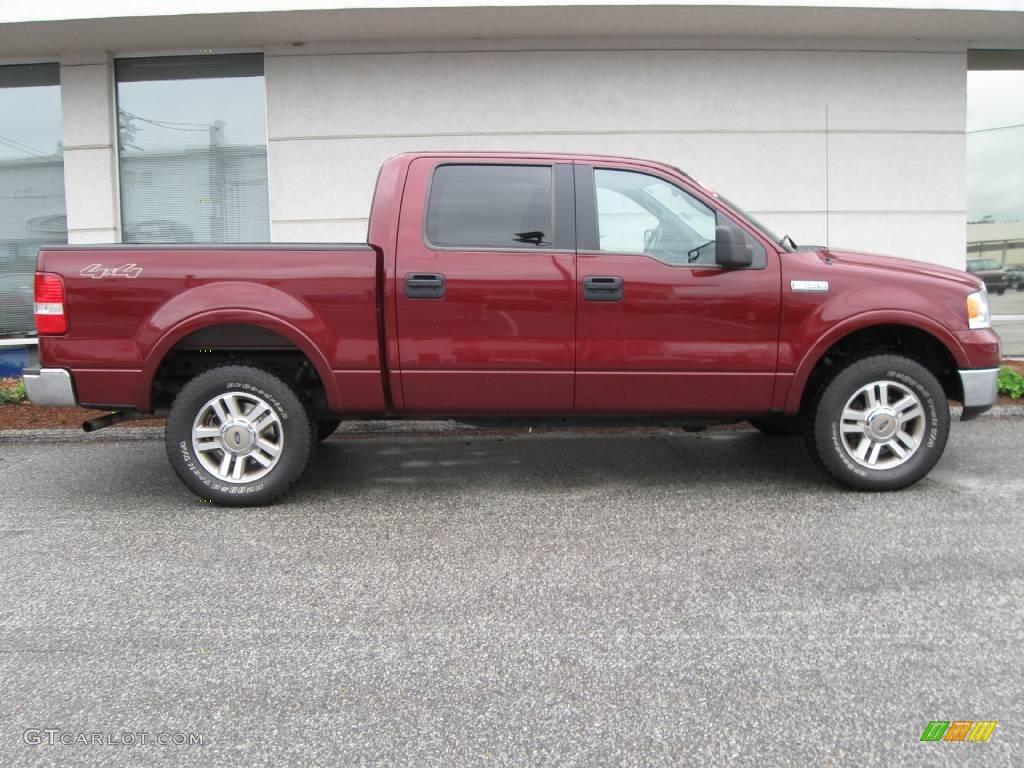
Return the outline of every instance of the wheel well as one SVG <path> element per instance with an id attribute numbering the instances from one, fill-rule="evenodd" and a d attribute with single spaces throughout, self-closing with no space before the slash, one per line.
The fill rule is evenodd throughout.
<path id="1" fill-rule="evenodd" d="M 151 403 L 153 409 L 169 408 L 176 396 L 189 380 L 209 369 L 229 364 L 250 365 L 267 371 L 281 378 L 292 386 L 315 414 L 328 413 L 325 390 L 316 368 L 304 352 L 288 339 L 269 329 L 247 324 L 221 324 L 200 329 L 189 334 L 177 342 L 164 357 L 157 368 L 151 387 Z"/>
<path id="2" fill-rule="evenodd" d="M 801 400 L 801 411 L 821 388 L 843 368 L 858 359 L 877 354 L 898 354 L 914 360 L 925 367 L 934 374 L 942 386 L 947 397 L 954 400 L 962 401 L 963 395 L 961 382 L 957 372 L 958 367 L 954 358 L 946 346 L 932 335 L 915 327 L 898 325 L 880 325 L 858 330 L 844 337 L 831 346 L 819 359 L 805 384 Z"/>

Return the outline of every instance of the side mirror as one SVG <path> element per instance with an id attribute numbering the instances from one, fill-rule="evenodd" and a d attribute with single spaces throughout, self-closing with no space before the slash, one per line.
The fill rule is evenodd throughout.
<path id="1" fill-rule="evenodd" d="M 715 251 L 715 260 L 718 265 L 724 268 L 739 268 L 752 266 L 752 249 L 747 243 L 743 232 L 737 227 L 719 224 L 716 228 Z"/>

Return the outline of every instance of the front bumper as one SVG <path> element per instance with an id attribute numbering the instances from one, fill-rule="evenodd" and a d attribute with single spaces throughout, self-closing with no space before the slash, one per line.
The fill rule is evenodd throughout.
<path id="1" fill-rule="evenodd" d="M 963 408 L 962 421 L 970 420 L 991 409 L 997 399 L 997 383 L 999 368 L 992 368 L 988 369 L 974 369 L 958 371 L 962 385 L 963 393 Z"/>
<path id="2" fill-rule="evenodd" d="M 41 406 L 73 406 L 77 404 L 71 375 L 67 370 L 56 368 L 26 368 L 22 376 L 24 383 L 27 397 L 33 404 Z"/>

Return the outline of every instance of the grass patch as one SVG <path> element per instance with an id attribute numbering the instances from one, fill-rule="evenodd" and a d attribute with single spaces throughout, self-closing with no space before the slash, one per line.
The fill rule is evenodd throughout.
<path id="1" fill-rule="evenodd" d="M 1024 398 L 1024 377 L 1016 370 L 1008 366 L 1003 366 L 1000 370 L 997 384 L 999 393 L 1014 399 Z"/>
<path id="2" fill-rule="evenodd" d="M 19 378 L 14 378 L 10 379 L 0 379 L 0 405 L 19 403 L 26 400 L 26 394 L 23 380 Z"/>

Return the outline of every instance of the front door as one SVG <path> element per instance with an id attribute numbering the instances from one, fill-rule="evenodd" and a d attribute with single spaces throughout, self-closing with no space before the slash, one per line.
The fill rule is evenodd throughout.
<path id="1" fill-rule="evenodd" d="M 738 223 L 716 207 L 713 198 L 653 170 L 643 172 L 609 164 L 601 167 L 577 165 L 577 365 L 575 406 L 578 413 L 764 413 L 769 412 L 776 370 L 780 311 L 780 267 L 777 254 L 752 234 L 749 225 L 741 226 L 754 257 L 750 268 L 724 269 L 715 264 L 715 229 L 718 224 Z"/>
<path id="2" fill-rule="evenodd" d="M 407 412 L 443 414 L 535 414 L 571 412 L 573 400 L 575 246 L 572 165 L 530 160 L 496 162 L 426 157 L 411 163 L 406 190 L 427 190 L 424 198 L 403 201 L 398 237 L 396 280 L 398 347 L 404 405 Z"/>

